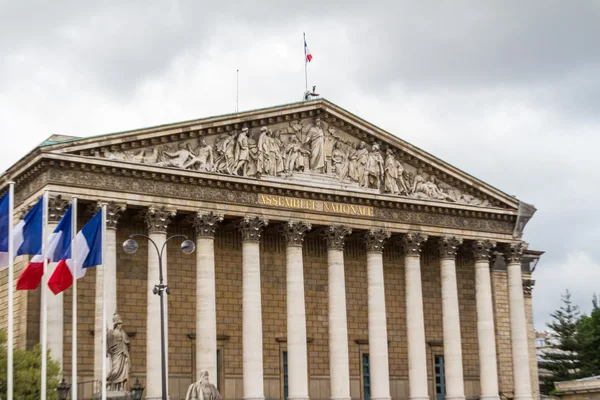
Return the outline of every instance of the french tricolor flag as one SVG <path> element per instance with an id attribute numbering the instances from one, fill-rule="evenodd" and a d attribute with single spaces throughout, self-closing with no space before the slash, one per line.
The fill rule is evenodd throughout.
<path id="1" fill-rule="evenodd" d="M 43 196 L 27 214 L 24 219 L 17 224 L 13 231 L 14 248 L 17 249 L 15 256 L 24 255 L 33 255 L 28 265 L 22 272 L 17 281 L 17 290 L 32 290 L 36 289 L 42 279 L 44 262 L 43 263 L 42 247 L 43 229 L 44 199 Z"/>
<path id="2" fill-rule="evenodd" d="M 101 210 L 90 220 L 76 236 L 73 242 L 63 250 L 60 260 L 53 274 L 48 281 L 48 285 L 50 289 L 55 295 L 64 291 L 70 287 L 73 283 L 73 279 L 79 279 L 85 276 L 86 269 L 92 267 L 102 264 L 102 222 L 103 218 Z M 75 263 L 72 255 L 75 249 Z"/>
<path id="3" fill-rule="evenodd" d="M 306 40 L 304 40 L 305 59 L 305 62 L 309 62 L 311 61 L 313 57 L 307 45 Z"/>
<path id="4" fill-rule="evenodd" d="M 9 219 L 9 195 L 8 193 L 0 199 L 0 268 L 9 266 L 8 250 L 9 240 L 8 240 L 10 224 L 13 223 Z"/>

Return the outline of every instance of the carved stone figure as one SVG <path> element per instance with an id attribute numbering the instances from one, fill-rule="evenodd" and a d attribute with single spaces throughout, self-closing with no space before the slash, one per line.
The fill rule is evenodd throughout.
<path id="1" fill-rule="evenodd" d="M 319 117 L 316 117 L 314 126 L 308 130 L 304 143 L 309 144 L 310 152 L 310 161 L 309 166 L 311 171 L 324 173 L 325 161 L 325 135 L 321 125 L 321 121 Z"/>
<path id="2" fill-rule="evenodd" d="M 335 170 L 336 176 L 341 180 L 347 179 L 349 172 L 349 164 L 346 152 L 342 148 L 342 142 L 336 142 L 332 153 L 332 163 Z"/>
<path id="3" fill-rule="evenodd" d="M 366 144 L 363 140 L 359 145 L 358 149 L 350 156 L 350 166 L 349 170 L 350 174 L 350 178 L 355 181 L 360 183 L 362 181 L 369 153 Z"/>
<path id="4" fill-rule="evenodd" d="M 284 166 L 282 154 L 282 144 L 279 131 L 274 133 L 269 130 L 268 133 L 269 141 L 270 157 L 270 161 L 271 171 L 270 175 L 276 176 L 280 174 L 284 171 Z"/>
<path id="5" fill-rule="evenodd" d="M 113 317 L 113 328 L 107 332 L 107 352 L 109 371 L 107 375 L 107 389 L 113 391 L 127 391 L 126 385 L 129 379 L 130 365 L 130 341 L 128 335 L 122 328 L 122 319 L 116 312 Z"/>
<path id="6" fill-rule="evenodd" d="M 285 162 L 284 167 L 285 172 L 289 173 L 304 170 L 304 155 L 310 153 L 303 149 L 300 144 L 296 136 L 292 136 L 289 143 L 286 146 L 284 152 L 284 158 Z"/>
<path id="7" fill-rule="evenodd" d="M 367 163 L 363 175 L 361 185 L 365 187 L 373 187 L 379 190 L 381 185 L 381 178 L 383 175 L 383 159 L 379 151 L 379 147 L 377 144 L 373 144 L 371 152 L 368 154 Z"/>
<path id="8" fill-rule="evenodd" d="M 409 185 L 405 180 L 404 177 L 405 169 L 401 162 L 397 161 L 396 167 L 397 165 L 398 176 L 397 181 L 399 192 L 408 195 L 410 194 Z"/>
<path id="9" fill-rule="evenodd" d="M 269 168 L 270 143 L 270 139 L 268 136 L 268 130 L 266 126 L 262 126 L 260 130 L 257 147 L 258 156 L 257 163 L 257 173 L 260 175 L 264 174 L 267 175 Z"/>
<path id="10" fill-rule="evenodd" d="M 250 152 L 248 139 L 247 135 L 248 129 L 245 125 L 237 138 L 234 156 L 236 163 L 233 169 L 233 174 L 238 175 L 241 167 L 242 169 L 242 176 L 248 176 L 248 169 L 250 158 Z"/>
<path id="11" fill-rule="evenodd" d="M 384 170 L 384 192 L 395 194 L 399 194 L 398 181 L 398 162 L 395 158 L 392 149 L 387 149 Z"/>
<path id="12" fill-rule="evenodd" d="M 199 146 L 197 149 L 197 156 L 193 156 L 184 166 L 185 169 L 187 169 L 194 166 L 197 171 L 211 172 L 213 167 L 213 156 L 212 147 L 208 145 L 205 138 L 199 138 Z"/>
<path id="13" fill-rule="evenodd" d="M 190 143 L 186 143 L 183 148 L 181 148 L 177 151 L 173 152 L 163 151 L 163 156 L 166 156 L 167 160 L 158 162 L 156 165 L 161 166 L 181 168 L 185 168 L 185 166 L 189 160 L 195 158 L 192 148 Z"/>
<path id="14" fill-rule="evenodd" d="M 216 145 L 217 154 L 219 155 L 215 164 L 215 168 L 216 172 L 224 173 L 229 174 L 233 174 L 233 169 L 235 165 L 235 132 L 231 132 L 230 134 L 224 134 L 218 141 Z"/>
<path id="15" fill-rule="evenodd" d="M 209 376 L 208 371 L 202 370 L 198 381 L 190 385 L 186 394 L 185 400 L 221 400 L 221 396 L 218 390 L 214 385 L 209 382 Z"/>

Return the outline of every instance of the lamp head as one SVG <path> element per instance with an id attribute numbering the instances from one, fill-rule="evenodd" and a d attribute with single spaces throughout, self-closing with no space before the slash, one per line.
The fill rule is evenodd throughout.
<path id="1" fill-rule="evenodd" d="M 134 400 L 141 400 L 145 387 L 141 385 L 140 381 L 139 383 L 139 378 L 136 378 L 135 384 L 131 387 L 131 393 Z"/>
<path id="2" fill-rule="evenodd" d="M 135 240 L 130 238 L 126 240 L 123 244 L 123 250 L 128 254 L 135 254 L 138 249 L 138 244 Z"/>
<path id="3" fill-rule="evenodd" d="M 58 395 L 59 400 L 65 400 L 68 398 L 71 386 L 71 385 L 66 383 L 64 376 L 60 384 L 56 388 Z"/>
<path id="4" fill-rule="evenodd" d="M 192 241 L 188 239 L 186 239 L 181 245 L 181 251 L 185 254 L 190 254 L 194 252 L 195 248 L 195 243 Z"/>

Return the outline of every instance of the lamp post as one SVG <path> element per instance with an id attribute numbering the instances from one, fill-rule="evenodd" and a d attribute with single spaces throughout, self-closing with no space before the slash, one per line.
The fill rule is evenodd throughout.
<path id="1" fill-rule="evenodd" d="M 58 394 L 58 399 L 60 400 L 64 400 L 68 399 L 69 394 L 71 386 L 70 384 L 66 383 L 66 382 L 63 376 L 62 380 L 56 389 Z"/>
<path id="2" fill-rule="evenodd" d="M 163 293 L 170 294 L 171 290 L 168 286 L 164 284 L 162 264 L 162 256 L 167 243 L 171 240 L 177 238 L 183 238 L 184 240 L 181 245 L 181 251 L 185 254 L 191 254 L 195 249 L 195 244 L 184 235 L 173 235 L 166 239 L 159 250 L 158 246 L 149 236 L 141 234 L 133 234 L 123 244 L 123 250 L 129 254 L 134 254 L 138 249 L 138 243 L 133 239 L 136 237 L 142 237 L 147 239 L 153 245 L 157 252 L 159 265 L 159 284 L 154 286 L 153 293 L 159 296 L 160 306 L 161 330 L 161 361 L 162 383 L 162 399 L 167 400 L 167 388 L 166 365 L 165 332 Z"/>

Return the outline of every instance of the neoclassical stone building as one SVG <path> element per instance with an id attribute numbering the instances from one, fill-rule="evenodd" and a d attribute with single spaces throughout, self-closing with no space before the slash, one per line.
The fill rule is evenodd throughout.
<path id="1" fill-rule="evenodd" d="M 80 398 L 88 398 L 100 378 L 102 306 L 106 305 L 109 317 L 118 312 L 131 339 L 132 376 L 144 382 L 147 398 L 158 398 L 161 387 L 159 298 L 151 293 L 158 280 L 158 259 L 155 250 L 140 238 L 140 251 L 127 255 L 120 245 L 133 233 L 147 234 L 159 244 L 177 233 L 196 240 L 196 252 L 188 256 L 179 250 L 180 238 L 169 241 L 164 267 L 170 293 L 167 302 L 168 371 L 170 399 L 181 399 L 200 370 L 207 369 L 226 399 L 461 399 L 538 398 L 531 296 L 531 273 L 542 252 L 529 250 L 522 240 L 523 228 L 535 209 L 321 98 L 304 102 L 88 138 L 52 136 L 0 176 L 0 192 L 15 180 L 17 212 L 26 210 L 46 189 L 51 192 L 49 229 L 54 229 L 72 196 L 79 196 L 80 228 L 100 204 L 108 203 L 105 263 L 78 281 L 78 361 Z M 71 376 L 71 288 L 58 297 L 49 293 L 48 340 L 52 356 L 60 360 L 66 377 Z M 40 290 L 16 293 L 15 333 L 19 347 L 30 347 L 40 341 Z M 2 301 L 6 304 L 7 271 L 0 274 Z M 28 260 L 20 260 L 15 272 L 17 277 Z M 6 326 L 6 306 L 2 308 L 2 326 Z"/>

